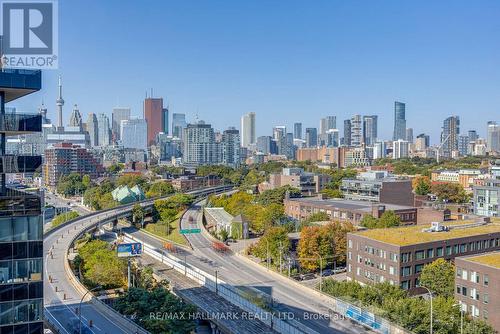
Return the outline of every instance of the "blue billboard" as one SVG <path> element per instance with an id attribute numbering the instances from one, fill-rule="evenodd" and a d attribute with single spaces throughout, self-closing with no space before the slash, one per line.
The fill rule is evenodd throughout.
<path id="1" fill-rule="evenodd" d="M 118 244 L 117 249 L 117 251 L 118 257 L 125 257 L 138 256 L 142 254 L 142 244 L 140 243 L 121 243 L 123 244 Z"/>

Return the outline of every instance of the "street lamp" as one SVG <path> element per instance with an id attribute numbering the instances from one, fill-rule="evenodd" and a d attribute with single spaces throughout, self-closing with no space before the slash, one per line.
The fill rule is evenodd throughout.
<path id="1" fill-rule="evenodd" d="M 82 311 L 81 306 L 82 308 L 82 303 L 86 295 L 91 292 L 101 288 L 102 286 L 99 285 L 92 289 L 87 291 L 83 296 L 80 301 L 79 306 L 79 333 L 81 334 L 82 332 Z"/>
<path id="2" fill-rule="evenodd" d="M 425 289 L 428 291 L 430 298 L 430 334 L 433 334 L 433 298 L 432 293 L 430 289 L 424 286 L 420 285 L 420 287 Z"/>

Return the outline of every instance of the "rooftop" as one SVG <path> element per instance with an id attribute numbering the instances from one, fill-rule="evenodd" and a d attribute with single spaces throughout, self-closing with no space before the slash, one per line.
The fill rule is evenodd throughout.
<path id="1" fill-rule="evenodd" d="M 473 262 L 500 269 L 500 252 L 490 252 L 492 253 L 488 253 L 480 255 L 468 257 L 467 256 L 464 260 Z"/>
<path id="2" fill-rule="evenodd" d="M 421 225 L 405 227 L 398 227 L 386 229 L 375 229 L 356 232 L 356 234 L 372 239 L 397 246 L 405 246 L 415 244 L 453 239 L 473 236 L 492 233 L 500 233 L 500 223 L 493 222 L 485 225 L 475 226 L 471 227 L 453 228 L 472 223 L 471 221 L 463 221 L 461 222 L 445 223 L 444 226 L 452 227 L 449 231 L 433 232 L 424 232 L 423 229 L 430 227 L 430 225 Z"/>
<path id="3" fill-rule="evenodd" d="M 303 198 L 292 198 L 288 201 L 292 201 L 310 204 L 311 205 L 320 206 L 333 209 L 342 209 L 355 211 L 372 212 L 372 207 L 381 205 L 385 206 L 385 210 L 402 210 L 413 209 L 413 207 L 400 205 L 391 204 L 383 203 L 374 203 L 365 201 L 361 201 L 341 199 L 321 199 L 317 197 L 307 197 Z"/>
<path id="4" fill-rule="evenodd" d="M 217 223 L 225 225 L 230 224 L 234 217 L 224 210 L 224 208 L 220 207 L 205 207 L 205 213 L 211 216 Z"/>

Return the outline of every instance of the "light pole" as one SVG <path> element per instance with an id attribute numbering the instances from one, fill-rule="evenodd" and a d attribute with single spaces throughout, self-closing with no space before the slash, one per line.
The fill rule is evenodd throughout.
<path id="1" fill-rule="evenodd" d="M 267 262 L 266 260 L 267 264 L 267 270 L 269 271 L 270 264 L 269 249 L 269 241 L 270 240 L 266 239 L 266 252 Z"/>
<path id="2" fill-rule="evenodd" d="M 90 290 L 87 291 L 83 296 L 80 301 L 79 306 L 79 333 L 81 334 L 82 332 L 82 311 L 81 306 L 82 308 L 82 303 L 86 295 L 91 292 L 101 288 L 101 286 L 99 285 L 94 288 Z"/>
<path id="3" fill-rule="evenodd" d="M 428 291 L 430 298 L 430 334 L 433 334 L 433 298 L 432 293 L 430 289 L 424 286 L 420 285 L 420 287 L 425 289 Z"/>
<path id="4" fill-rule="evenodd" d="M 464 314 L 463 314 L 464 312 L 462 307 L 462 303 L 460 302 L 453 305 L 454 306 L 458 306 L 460 311 L 460 334 L 463 334 L 463 318 Z"/>
<path id="5" fill-rule="evenodd" d="M 322 265 L 323 264 L 321 255 L 318 252 L 318 256 L 320 260 L 320 292 L 322 292 Z"/>

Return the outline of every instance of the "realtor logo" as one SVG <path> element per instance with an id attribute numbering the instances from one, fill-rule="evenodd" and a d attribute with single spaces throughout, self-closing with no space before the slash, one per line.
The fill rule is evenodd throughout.
<path id="1" fill-rule="evenodd" d="M 1 46 L 3 67 L 18 68 L 42 68 L 46 69 L 57 68 L 57 2 L 49 0 L 31 1 L 15 1 L 5 0 L 1 2 L 1 29 L 2 41 Z"/>

